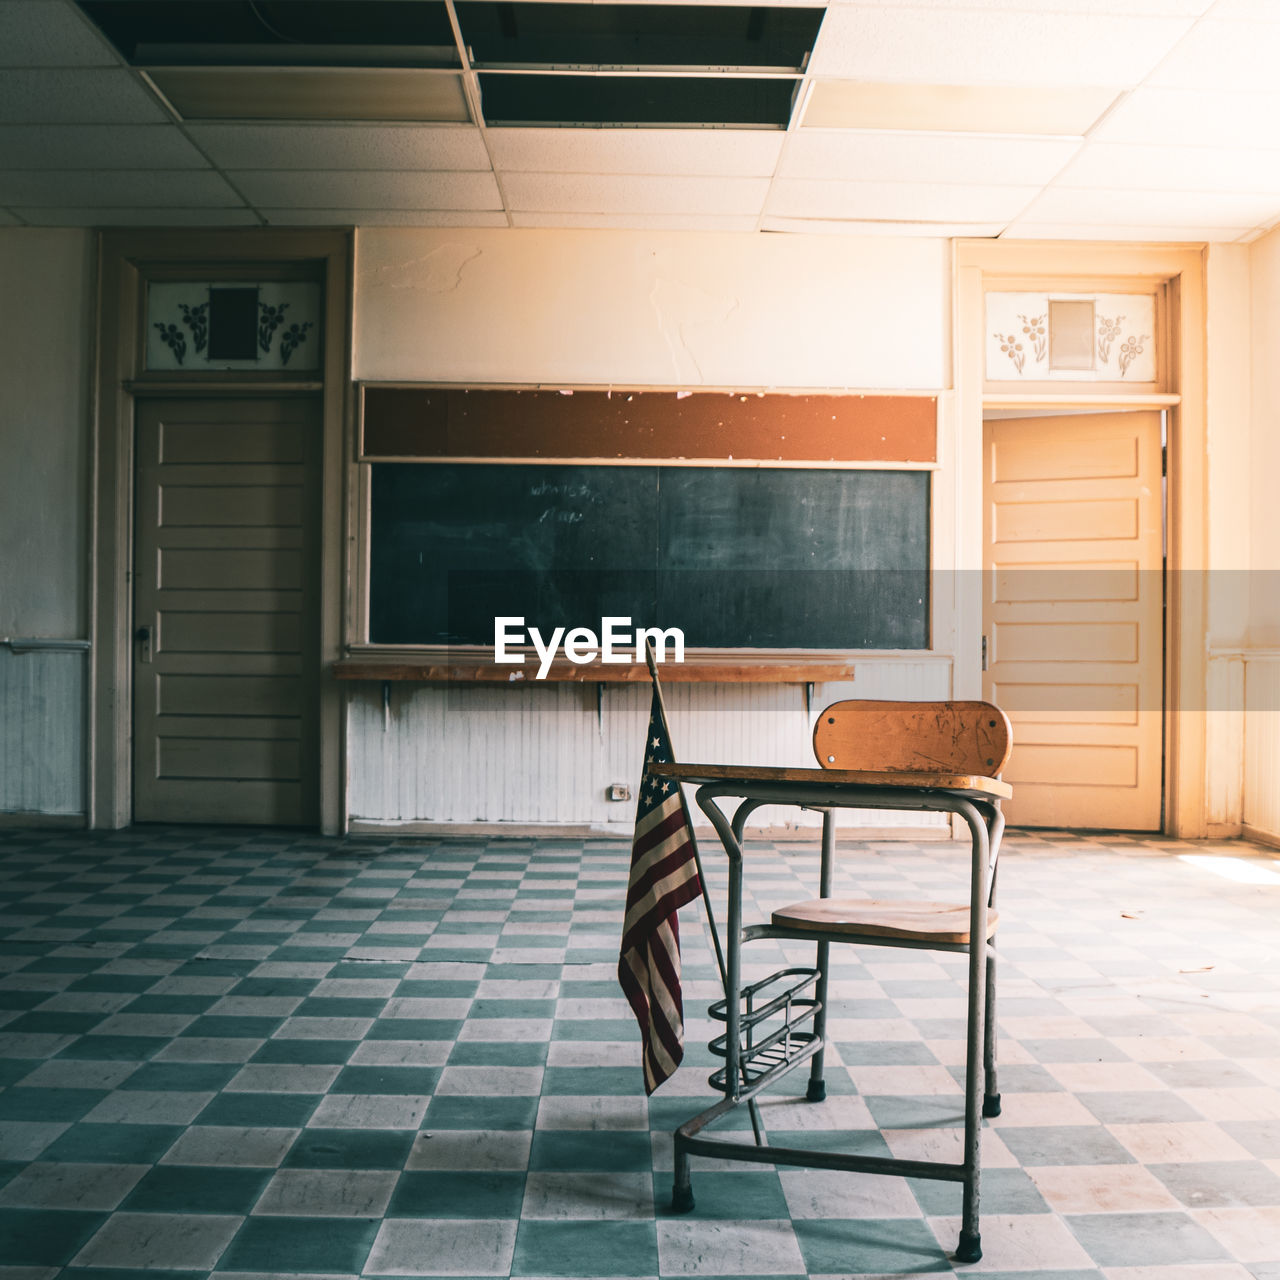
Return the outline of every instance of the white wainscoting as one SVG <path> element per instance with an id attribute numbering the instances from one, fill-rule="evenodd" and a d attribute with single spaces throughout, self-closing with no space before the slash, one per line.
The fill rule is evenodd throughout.
<path id="1" fill-rule="evenodd" d="M 43 651 L 15 653 L 0 645 L 0 812 L 37 815 L 79 815 L 86 811 L 85 772 L 85 684 L 86 656 L 85 652 Z"/>
<path id="2" fill-rule="evenodd" d="M 1212 839 L 1238 835 L 1241 828 L 1245 770 L 1245 657 L 1243 651 L 1218 651 L 1210 653 L 1206 676 L 1205 810 L 1206 832 Z"/>
<path id="3" fill-rule="evenodd" d="M 1257 650 L 1244 653 L 1244 774 L 1242 818 L 1247 834 L 1254 834 L 1280 842 L 1280 650 Z"/>
<path id="4" fill-rule="evenodd" d="M 506 687 L 474 686 L 429 687 L 391 682 L 386 708 L 380 683 L 358 684 L 350 696 L 348 724 L 348 812 L 353 826 L 424 824 L 483 824 L 544 825 L 630 831 L 635 803 L 607 800 L 606 790 L 611 783 L 638 785 L 650 697 L 648 685 L 605 685 L 600 702 L 596 684 Z M 687 761 L 812 766 L 810 738 L 814 718 L 824 706 L 840 698 L 946 699 L 951 693 L 951 656 L 870 657 L 857 663 L 854 681 L 815 686 L 808 711 L 803 685 L 701 685 L 668 683 L 664 689 L 677 758 Z M 936 815 L 851 812 L 844 821 L 862 827 L 946 828 L 946 818 Z M 770 827 L 817 825 L 818 815 L 763 808 L 752 823 Z"/>

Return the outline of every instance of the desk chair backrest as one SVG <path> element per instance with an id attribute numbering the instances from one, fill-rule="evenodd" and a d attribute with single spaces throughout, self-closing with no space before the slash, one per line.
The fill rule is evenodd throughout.
<path id="1" fill-rule="evenodd" d="M 846 700 L 829 705 L 819 716 L 813 736 L 815 754 L 822 768 L 861 771 L 892 772 L 945 772 L 998 778 L 1011 750 L 1011 727 L 1006 714 L 993 704 L 977 701 L 910 702 L 873 700 Z"/>

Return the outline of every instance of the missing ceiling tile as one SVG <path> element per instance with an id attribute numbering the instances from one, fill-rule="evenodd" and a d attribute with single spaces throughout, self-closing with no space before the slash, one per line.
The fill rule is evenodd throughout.
<path id="1" fill-rule="evenodd" d="M 519 3 L 508 0 L 457 0 L 456 8 L 464 40 L 477 67 L 638 68 L 674 68 L 679 67 L 803 69 L 811 54 L 825 10 L 821 7 L 670 4 Z"/>
<path id="2" fill-rule="evenodd" d="M 533 75 L 487 72 L 479 74 L 483 115 L 488 124 L 501 126 L 592 127 L 783 128 L 787 127 L 798 80 L 719 76 L 698 77 Z"/>

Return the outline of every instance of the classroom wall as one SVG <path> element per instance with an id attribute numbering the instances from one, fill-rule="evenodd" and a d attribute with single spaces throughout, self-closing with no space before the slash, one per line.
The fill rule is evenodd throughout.
<path id="1" fill-rule="evenodd" d="M 949 245 L 941 240 L 670 233 L 369 229 L 357 233 L 353 365 L 356 379 L 457 383 L 900 390 L 936 392 L 951 385 Z M 357 825 L 389 823 L 551 823 L 628 828 L 635 806 L 605 799 L 609 782 L 638 782 L 646 699 L 643 689 L 605 688 L 602 704 L 593 685 L 518 689 L 393 687 L 386 708 L 374 684 L 352 692 L 348 720 L 348 812 Z M 670 686 L 673 727 L 683 758 L 731 759 L 753 749 L 761 760 L 811 763 L 810 718 L 801 686 Z M 950 658 L 867 660 L 852 686 L 816 687 L 813 711 L 840 696 L 947 697 L 951 689 Z M 922 819 L 882 814 L 866 820 L 879 826 Z M 794 821 L 797 815 L 761 813 L 762 825 Z"/>
<path id="2" fill-rule="evenodd" d="M 0 637 L 82 639 L 88 635 L 89 395 L 94 236 L 84 230 L 0 229 L 0 278 L 3 282 L 0 331 Z M 86 810 L 84 779 L 86 657 L 82 652 L 16 653 L 0 644 L 0 813 L 80 814 Z"/>
<path id="3" fill-rule="evenodd" d="M 357 379 L 501 383 L 934 390 L 949 385 L 949 245 L 942 240 L 778 235 L 534 230 L 435 230 L 368 227 L 357 232 L 354 372 Z"/>
<path id="4" fill-rule="evenodd" d="M 940 241 L 777 236 L 372 229 L 358 233 L 353 370 L 356 377 L 468 383 L 572 383 L 939 391 L 951 385 L 949 246 Z M 86 637 L 91 456 L 89 439 L 94 236 L 83 230 L 0 229 L 0 373 L 0 636 Z M 634 691 L 606 690 L 602 715 L 592 689 L 453 692 L 449 703 L 439 691 L 405 686 L 394 690 L 387 718 L 377 686 L 354 692 L 347 733 L 350 815 L 376 823 L 404 821 L 629 822 L 603 794 L 607 782 L 628 780 Z M 1280 467 L 1280 363 L 1275 362 L 1280 312 L 1280 231 L 1252 245 L 1210 248 L 1210 406 L 1229 406 L 1209 423 L 1210 561 L 1251 565 L 1244 630 L 1215 609 L 1211 643 L 1242 648 L 1222 674 L 1247 713 L 1238 771 L 1218 775 L 1223 804 L 1255 829 L 1280 837 L 1280 593 L 1273 589 L 1280 547 L 1280 509 L 1271 491 Z M 0 811 L 71 816 L 85 812 L 86 661 L 82 653 L 13 654 L 0 644 Z M 775 689 L 688 689 L 677 694 L 685 747 L 727 758 L 749 733 L 777 758 L 806 759 L 808 723 L 798 687 Z M 883 689 L 881 696 L 947 696 L 953 688 L 949 654 L 926 662 L 868 659 L 853 689 L 814 689 L 814 701 Z M 1216 552 L 1245 546 L 1243 561 Z"/>

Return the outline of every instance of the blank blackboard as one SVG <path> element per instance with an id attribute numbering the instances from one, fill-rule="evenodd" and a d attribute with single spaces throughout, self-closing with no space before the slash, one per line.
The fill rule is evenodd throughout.
<path id="1" fill-rule="evenodd" d="M 653 466 L 383 463 L 373 465 L 370 553 L 370 640 L 388 644 L 493 644 L 495 616 L 520 616 L 547 635 L 555 626 L 599 628 L 605 616 L 631 617 L 635 626 L 680 627 L 689 647 L 811 649 L 922 649 L 928 645 L 929 476 L 927 472 Z"/>

